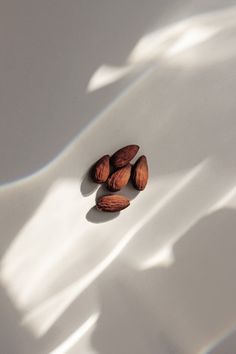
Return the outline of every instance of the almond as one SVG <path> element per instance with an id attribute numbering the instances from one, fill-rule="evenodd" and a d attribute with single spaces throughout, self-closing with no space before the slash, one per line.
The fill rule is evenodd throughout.
<path id="1" fill-rule="evenodd" d="M 137 145 L 129 145 L 125 147 L 124 147 L 113 154 L 111 158 L 111 163 L 115 168 L 119 168 L 124 166 L 128 164 L 134 157 L 137 153 L 139 149 L 139 146 Z"/>
<path id="2" fill-rule="evenodd" d="M 91 172 L 91 176 L 94 182 L 101 184 L 102 183 L 106 182 L 109 176 L 110 172 L 110 165 L 109 163 L 110 157 L 109 155 L 105 155 L 99 159 L 94 165 Z"/>
<path id="3" fill-rule="evenodd" d="M 130 204 L 129 200 L 125 197 L 120 195 L 114 195 L 116 194 L 112 195 L 106 195 L 99 198 L 97 202 L 96 207 L 99 211 L 112 212 L 117 212 L 122 210 L 128 207 Z"/>
<path id="4" fill-rule="evenodd" d="M 135 188 L 140 191 L 145 189 L 148 179 L 148 166 L 146 157 L 143 155 L 137 160 L 133 168 L 133 183 Z"/>
<path id="5" fill-rule="evenodd" d="M 110 176 L 107 181 L 107 186 L 109 190 L 113 192 L 118 191 L 122 188 L 128 183 L 131 173 L 131 165 L 129 164 L 119 169 Z"/>

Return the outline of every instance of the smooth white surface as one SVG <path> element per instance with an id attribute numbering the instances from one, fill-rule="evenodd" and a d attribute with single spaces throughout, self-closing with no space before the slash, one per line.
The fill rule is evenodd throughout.
<path id="1" fill-rule="evenodd" d="M 173 4 L 126 2 L 126 7 L 103 2 L 93 8 L 79 1 L 66 3 L 52 1 L 39 4 L 22 1 L 21 6 L 14 2 L 2 3 L 5 14 L 16 14 L 4 22 L 3 46 L 9 46 L 4 58 L 9 65 L 9 71 L 3 70 L 2 91 L 7 99 L 1 107 L 2 118 L 6 118 L 1 141 L 1 153 L 8 157 L 3 159 L 2 180 L 6 182 L 36 172 L 33 176 L 0 187 L 1 260 L 0 273 L 0 309 L 2 318 L 0 336 L 1 347 L 5 354 L 77 353 L 90 354 L 157 354 L 209 354 L 234 353 L 236 314 L 235 306 L 236 288 L 234 279 L 236 241 L 235 236 L 236 178 L 235 149 L 236 142 L 235 105 L 236 8 L 233 3 L 209 2 L 184 3 L 180 1 Z M 124 192 L 132 199 L 130 208 L 117 215 L 97 214 L 92 208 L 96 196 L 105 192 L 86 180 L 87 168 L 102 154 L 111 153 L 127 143 L 138 143 L 149 159 L 150 179 L 147 189 L 138 195 L 130 186 Z M 94 42 L 92 55 L 80 48 L 86 65 L 77 70 L 77 55 L 72 49 L 80 33 Z M 73 108 L 69 103 L 76 91 L 73 85 L 80 85 L 91 111 L 77 102 Z M 60 155 L 40 171 L 35 171 L 51 160 L 88 120 L 93 121 Z M 34 60 L 28 61 L 33 80 L 31 85 L 18 90 L 23 84 L 28 85 L 29 75 L 22 79 L 26 53 L 32 53 Z M 38 51 L 18 51 L 19 40 L 25 43 L 37 43 Z M 94 115 L 122 90 L 121 94 L 99 116 Z M 16 128 L 16 112 L 23 112 L 18 124 L 22 129 L 22 136 Z M 32 117 L 31 111 L 44 110 L 47 114 Z M 130 21 L 130 16 L 136 11 L 141 21 Z M 122 16 L 127 16 L 127 27 L 119 25 Z M 61 85 L 59 71 L 68 82 L 68 86 Z M 117 39 L 107 28 L 116 29 L 121 37 Z M 13 65 L 14 52 L 23 60 Z M 77 119 L 84 109 L 89 114 L 82 120 Z M 19 24 L 21 31 L 14 31 L 10 24 Z M 77 75 L 87 75 L 82 84 Z M 44 33 L 41 18 L 47 19 Z M 15 39 L 15 45 L 10 47 L 10 36 Z M 90 48 L 88 40 L 84 39 L 85 49 Z M 90 61 L 98 61 L 86 71 Z M 105 55 L 109 49 L 114 60 Z M 3 82 L 11 83 L 3 91 Z M 97 105 L 90 97 L 95 93 Z M 46 86 L 37 85 L 41 78 Z M 102 32 L 97 31 L 95 18 Z M 34 62 L 40 52 L 40 62 Z M 48 71 L 41 70 L 47 63 Z M 49 97 L 56 98 L 53 105 Z M 133 38 L 128 46 L 129 35 Z M 88 21 L 91 15 L 94 21 Z"/>

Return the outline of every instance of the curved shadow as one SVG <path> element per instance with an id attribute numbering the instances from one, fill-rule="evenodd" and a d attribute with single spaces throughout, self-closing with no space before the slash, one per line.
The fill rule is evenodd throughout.
<path id="1" fill-rule="evenodd" d="M 117 193 L 113 193 L 108 190 L 105 183 L 103 184 L 101 184 L 99 188 L 97 190 L 95 198 L 96 202 L 97 202 L 97 201 L 101 196 L 109 194 L 115 194 Z"/>
<path id="2" fill-rule="evenodd" d="M 80 187 L 81 194 L 85 197 L 90 195 L 98 188 L 99 184 L 95 183 L 92 179 L 91 176 L 91 172 L 92 166 L 87 172 L 82 179 L 82 181 Z"/>
<path id="3" fill-rule="evenodd" d="M 101 314 L 98 320 L 96 328 L 92 336 L 92 346 L 98 354 L 106 354 L 135 353 L 140 354 L 147 353 L 154 354 L 158 353 L 167 354 L 195 353 L 202 346 L 227 328 L 229 323 L 233 326 L 236 322 L 235 298 L 236 294 L 236 288 L 234 283 L 235 249 L 236 241 L 235 237 L 236 215 L 235 210 L 225 208 L 205 216 L 186 232 L 173 248 L 175 260 L 171 267 L 156 267 L 143 271 L 138 271 L 121 261 L 106 271 L 98 284 Z M 235 345 L 235 333 L 231 336 L 221 338 L 214 348 L 205 353 L 211 354 L 234 353 Z M 180 319 L 187 318 L 188 322 L 182 319 L 180 331 L 178 327 Z M 191 345 L 186 339 L 191 337 Z M 177 332 L 179 340 L 175 340 Z M 201 330 L 204 322 L 204 331 Z"/>
<path id="4" fill-rule="evenodd" d="M 94 223 L 99 224 L 97 223 L 102 223 L 107 222 L 114 219 L 119 216 L 120 212 L 110 213 L 98 211 L 95 206 L 91 208 L 86 215 L 86 218 L 88 222 Z"/>
<path id="5" fill-rule="evenodd" d="M 97 206 L 93 206 L 88 212 L 86 215 L 86 220 L 92 223 L 104 223 L 114 219 L 119 216 L 120 212 L 111 213 L 107 212 L 102 212 L 97 210 L 96 207 Z M 100 197 L 104 195 L 111 194 L 111 192 L 109 192 L 106 186 L 106 184 L 101 184 L 96 193 L 95 199 L 97 203 L 97 201 Z"/>

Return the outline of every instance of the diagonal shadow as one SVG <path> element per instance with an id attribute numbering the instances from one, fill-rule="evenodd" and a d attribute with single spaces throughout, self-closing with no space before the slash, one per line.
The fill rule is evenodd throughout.
<path id="1" fill-rule="evenodd" d="M 174 247 L 174 264 L 168 268 L 157 267 L 143 272 L 138 272 L 120 261 L 115 267 L 109 269 L 100 281 L 99 286 L 101 314 L 92 337 L 92 344 L 97 353 L 102 354 L 115 353 L 155 353 L 160 352 L 164 354 L 189 353 L 197 352 L 210 341 L 227 328 L 236 324 L 235 298 L 236 290 L 234 279 L 234 268 L 235 258 L 234 253 L 236 241 L 234 231 L 236 226 L 235 209 L 223 209 L 202 218 L 199 222 L 183 235 Z M 233 350 L 229 343 L 234 343 L 234 339 L 224 346 Z"/>

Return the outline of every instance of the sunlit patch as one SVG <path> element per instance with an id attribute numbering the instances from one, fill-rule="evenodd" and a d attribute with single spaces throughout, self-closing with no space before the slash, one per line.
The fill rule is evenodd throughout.
<path id="1" fill-rule="evenodd" d="M 192 17 L 164 28 L 160 28 L 142 36 L 128 56 L 126 61 L 123 66 L 119 67 L 104 64 L 98 68 L 92 76 L 88 83 L 87 92 L 91 92 L 110 84 L 120 79 L 144 63 L 148 65 L 159 60 L 171 60 L 171 64 L 175 63 L 175 58 L 177 59 L 176 63 L 180 64 L 180 58 L 177 56 L 182 53 L 181 59 L 185 63 L 200 60 L 203 54 L 199 51 L 196 59 L 196 52 L 192 53 L 187 51 L 209 40 L 221 32 L 235 26 L 236 16 L 236 6 L 224 10 L 220 10 Z M 213 57 L 209 60 L 215 60 L 216 52 Z M 206 59 L 204 55 L 203 59 Z M 143 70 L 145 70 L 143 65 Z"/>
<path id="2" fill-rule="evenodd" d="M 225 194 L 217 203 L 213 205 L 210 211 L 212 212 L 213 211 L 218 210 L 222 208 L 227 206 L 228 207 L 236 207 L 236 186 L 235 186 L 227 192 Z"/>
<path id="3" fill-rule="evenodd" d="M 29 260 L 23 257 L 22 262 L 18 262 L 16 268 L 14 265 L 14 260 L 19 249 L 19 241 L 12 245 L 4 259 L 1 271 L 1 281 L 8 291 L 16 304 L 19 308 L 25 311 L 25 315 L 22 323 L 29 328 L 31 328 L 37 336 L 42 336 L 63 313 L 72 302 L 115 260 L 145 223 L 147 223 L 153 215 L 167 204 L 181 189 L 201 172 L 207 162 L 204 161 L 187 173 L 175 187 L 134 225 L 128 231 L 106 256 L 93 268 L 65 289 L 42 302 L 37 301 L 41 289 L 50 287 L 53 276 L 60 276 L 60 269 L 63 270 L 63 255 L 59 251 L 59 256 L 57 246 L 57 242 L 52 249 L 46 250 L 41 254 L 34 254 L 34 258 Z M 41 223 L 51 215 L 50 210 L 44 205 L 50 205 L 53 209 L 57 207 L 52 200 L 58 201 L 57 193 L 61 194 L 58 183 L 57 186 L 49 195 L 43 205 L 33 218 L 40 231 Z M 34 229 L 26 227 L 21 235 L 22 240 L 31 239 L 35 243 L 35 233 L 38 229 Z M 71 243 L 70 248 L 66 241 L 63 248 L 66 247 L 66 259 L 69 260 L 76 241 L 70 235 L 69 239 Z M 71 189 L 67 190 L 68 185 L 63 187 L 63 201 L 67 194 L 67 202 L 69 202 L 68 195 L 72 196 L 75 187 L 72 183 Z M 65 229 L 59 238 L 62 242 L 65 236 Z M 28 274 L 28 268 L 33 266 L 32 273 Z M 68 214 L 77 215 L 72 209 Z M 62 214 L 57 211 L 58 215 L 63 220 Z M 52 273 L 48 272 L 52 266 Z M 53 253 L 56 258 L 53 262 Z M 41 253 L 43 247 L 39 247 Z M 22 247 L 27 245 L 23 242 Z M 27 247 L 32 246 L 32 244 L 28 244 Z M 69 205 L 65 202 L 65 207 Z M 41 212 L 43 216 L 41 220 Z M 22 277 L 18 276 L 22 273 Z M 65 196 L 65 189 L 67 192 Z M 32 220 L 30 224 L 32 227 Z M 82 220 L 80 222 L 82 226 Z"/>
<path id="4" fill-rule="evenodd" d="M 190 207 L 190 212 L 184 213 L 185 216 L 182 220 L 181 212 L 179 215 L 178 210 L 182 210 L 182 205 L 186 205 L 183 199 L 184 194 L 187 198 L 187 203 L 190 197 L 191 200 L 192 190 L 195 186 L 193 184 L 202 179 L 203 175 L 207 174 L 210 159 L 207 159 L 180 178 L 159 202 L 160 204 L 154 205 L 155 212 L 147 230 L 150 231 L 149 239 L 154 240 L 149 243 L 156 246 L 147 247 L 145 244 L 145 235 L 143 238 L 143 245 L 144 251 L 142 251 L 142 241 L 139 245 L 140 250 L 136 248 L 133 253 L 137 255 L 134 258 L 134 263 L 137 269 L 144 270 L 155 267 L 162 266 L 171 266 L 175 260 L 173 248 L 178 241 L 208 212 L 211 203 L 209 200 L 206 205 L 203 198 L 203 202 L 199 201 L 192 209 Z M 178 222 L 174 222 L 172 227 L 169 227 L 170 215 L 176 215 Z M 144 228 L 143 235 L 147 232 Z M 160 210 L 161 214 L 157 215 Z"/>
<path id="5" fill-rule="evenodd" d="M 154 267 L 161 266 L 167 267 L 172 265 L 174 261 L 174 256 L 172 248 L 172 245 L 168 245 L 164 247 L 159 251 L 158 251 L 156 255 L 153 256 L 146 261 L 142 263 L 141 268 L 142 270 L 146 270 Z"/>
<path id="6" fill-rule="evenodd" d="M 184 51 L 184 50 L 189 49 L 192 47 L 196 46 L 196 45 L 204 42 L 213 36 L 217 31 L 216 29 L 212 28 L 202 27 L 198 27 L 200 28 L 195 28 L 187 30 L 174 44 L 168 51 L 167 55 L 172 56 Z"/>
<path id="7" fill-rule="evenodd" d="M 23 319 L 22 324 L 33 330 L 36 335 L 40 337 L 47 332 L 47 331 L 53 324 L 76 298 L 111 264 L 122 251 L 126 246 L 134 235 L 136 230 L 132 232 L 127 233 L 108 255 L 94 268 L 77 281 L 61 292 L 57 294 L 51 298 L 47 299 L 45 302 L 34 308 L 29 312 L 26 315 Z"/>
<path id="8" fill-rule="evenodd" d="M 78 197 L 78 182 L 73 180 L 68 180 L 64 181 L 59 181 L 54 184 L 48 193 L 45 199 L 31 219 L 27 223 L 21 231 L 2 259 L 0 275 L 1 282 L 6 286 L 13 297 L 17 299 L 17 303 L 21 307 L 28 304 L 36 288 L 39 295 L 42 282 L 45 284 L 50 276 L 49 270 L 57 265 L 63 257 L 74 245 L 78 236 L 78 223 L 80 220 L 80 200 Z"/>
<path id="9" fill-rule="evenodd" d="M 83 240 L 82 236 L 88 226 L 85 221 L 82 211 L 86 209 L 80 196 L 78 181 L 73 179 L 61 179 L 54 183 L 48 192 L 44 200 L 35 213 L 20 232 L 5 254 L 1 262 L 0 275 L 0 281 L 17 308 L 23 312 L 27 313 L 34 309 L 49 294 L 53 283 L 57 282 L 63 274 L 65 265 L 70 265 L 78 256 L 77 248 Z M 41 322 L 38 334 L 40 335 L 45 332 L 65 308 L 65 302 L 68 307 L 68 298 L 55 301 L 54 306 L 50 303 L 44 309 L 44 315 L 40 314 Z M 51 307 L 56 308 L 55 315 L 50 310 Z M 83 257 L 82 252 L 79 257 Z"/>
<path id="10" fill-rule="evenodd" d="M 80 279 L 58 293 L 47 299 L 43 302 L 36 306 L 23 317 L 21 324 L 27 328 L 31 329 L 38 338 L 44 335 L 58 319 L 70 305 L 77 297 L 83 289 L 84 289 Z"/>
<path id="11" fill-rule="evenodd" d="M 167 207 L 172 203 L 174 198 L 178 195 L 182 193 L 183 189 L 187 187 L 190 183 L 198 177 L 202 171 L 206 168 L 209 161 L 206 159 L 189 171 L 181 178 L 177 182 L 156 204 L 154 204 L 150 211 L 146 212 L 144 217 L 140 219 L 138 223 L 129 231 L 129 233 L 135 230 L 135 234 L 145 226 L 154 216 L 157 217 L 158 213 L 162 211 L 166 207 Z M 160 248 L 162 249 L 154 251 L 151 255 L 148 255 L 145 260 L 140 261 L 140 256 L 138 262 L 135 261 L 137 269 L 143 270 L 157 266 L 170 266 L 174 261 L 174 259 L 172 251 L 172 247 L 175 242 L 188 228 L 190 224 L 186 224 L 184 230 L 183 228 L 168 241 L 169 242 Z"/>
<path id="12" fill-rule="evenodd" d="M 139 221 L 138 226 L 141 222 L 141 226 L 154 215 L 172 200 L 177 194 L 201 172 L 206 166 L 208 162 L 208 160 L 206 159 L 189 171 L 162 199 L 151 209 L 149 213 L 146 214 L 144 218 Z"/>
<path id="13" fill-rule="evenodd" d="M 187 24 L 185 20 L 183 22 L 175 24 L 169 27 L 163 29 L 159 29 L 150 33 L 149 33 L 141 38 L 136 45 L 129 56 L 128 62 L 133 64 L 137 64 L 141 62 L 145 62 L 150 61 L 159 56 L 162 56 L 166 49 L 168 49 L 171 43 L 187 29 Z"/>
<path id="14" fill-rule="evenodd" d="M 199 215 L 194 217 L 193 220 L 189 221 L 185 226 L 171 237 L 158 251 L 150 256 L 145 260 L 141 262 L 140 263 L 138 267 L 141 270 L 145 270 L 160 266 L 163 267 L 167 267 L 172 266 L 175 260 L 174 254 L 174 250 L 173 249 L 175 245 L 188 230 L 195 225 L 196 222 L 201 219 L 201 218 L 204 214 L 204 210 L 203 209 Z"/>
<path id="15" fill-rule="evenodd" d="M 88 83 L 87 92 L 92 92 L 110 84 L 120 79 L 127 74 L 130 69 L 129 67 L 115 67 L 104 65 L 103 65 L 95 72 Z"/>
<path id="16" fill-rule="evenodd" d="M 182 225 L 182 227 L 174 230 L 172 234 L 165 235 L 167 240 L 168 241 L 164 241 L 161 247 L 157 249 L 157 251 L 150 254 L 142 261 L 138 263 L 137 268 L 141 270 L 145 270 L 156 267 L 160 266 L 165 267 L 171 266 L 175 261 L 174 252 L 174 247 L 181 238 L 184 235 L 200 221 L 204 217 L 216 211 L 225 207 L 235 207 L 236 199 L 236 187 L 234 187 L 222 197 L 218 201 L 212 205 L 205 208 L 201 208 L 194 216 Z"/>
<path id="17" fill-rule="evenodd" d="M 99 315 L 98 314 L 94 314 L 89 317 L 87 321 L 86 321 L 72 334 L 60 345 L 55 349 L 48 354 L 64 354 L 66 353 L 76 345 L 82 337 L 88 333 L 96 323 Z"/>

